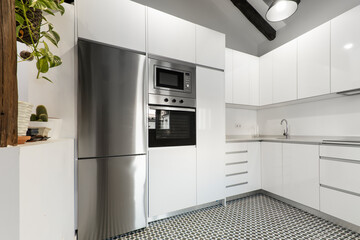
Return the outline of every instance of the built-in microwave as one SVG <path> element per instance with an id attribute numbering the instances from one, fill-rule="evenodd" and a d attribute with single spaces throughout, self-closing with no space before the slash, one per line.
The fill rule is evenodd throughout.
<path id="1" fill-rule="evenodd" d="M 190 64 L 183 64 L 178 62 L 149 58 L 149 93 L 159 95 L 168 95 L 182 97 L 192 98 L 196 98 L 196 68 Z"/>

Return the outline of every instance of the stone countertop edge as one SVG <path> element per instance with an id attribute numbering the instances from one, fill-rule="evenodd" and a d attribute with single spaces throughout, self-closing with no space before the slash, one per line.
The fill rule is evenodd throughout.
<path id="1" fill-rule="evenodd" d="M 341 145 L 353 145 L 360 146 L 360 137 L 333 136 L 290 136 L 289 138 L 285 138 L 284 136 L 279 135 L 275 136 L 273 135 L 269 136 L 269 135 L 254 137 L 255 136 L 237 135 L 227 135 L 226 138 L 226 143 L 241 142 L 256 142 L 260 141 L 269 142 L 294 143 L 311 144 L 323 144 L 324 139 L 325 140 L 334 140 L 332 141 L 334 142 L 330 144 Z M 358 141 L 356 142 L 352 142 L 351 144 L 347 143 L 339 143 L 335 141 L 342 141 L 346 140 L 353 141 Z"/>

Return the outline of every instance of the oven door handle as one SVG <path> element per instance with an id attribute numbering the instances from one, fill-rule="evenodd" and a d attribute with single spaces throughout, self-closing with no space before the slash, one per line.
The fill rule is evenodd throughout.
<path id="1" fill-rule="evenodd" d="M 149 109 L 156 110 L 164 110 L 175 111 L 192 112 L 196 112 L 196 110 L 192 108 L 188 108 L 176 107 L 172 107 L 156 106 L 149 106 Z"/>

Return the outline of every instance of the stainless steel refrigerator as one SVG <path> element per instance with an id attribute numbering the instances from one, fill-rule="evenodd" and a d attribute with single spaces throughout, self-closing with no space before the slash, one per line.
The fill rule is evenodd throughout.
<path id="1" fill-rule="evenodd" d="M 146 161 L 145 115 L 144 96 L 145 55 L 80 39 L 78 43 L 79 55 L 78 112 L 78 240 L 102 240 L 137 229 L 145 227 L 147 218 L 146 209 L 147 204 L 146 177 L 147 168 Z"/>

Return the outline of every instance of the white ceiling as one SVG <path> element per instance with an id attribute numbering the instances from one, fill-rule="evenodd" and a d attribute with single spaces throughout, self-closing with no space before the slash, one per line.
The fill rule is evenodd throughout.
<path id="1" fill-rule="evenodd" d="M 352 8 L 360 4 L 360 0 L 302 0 L 298 11 L 290 18 L 281 23 L 272 25 L 277 31 L 277 38 L 273 41 L 268 41 L 244 16 L 232 3 L 230 0 L 139 0 L 132 0 L 140 3 L 171 14 L 206 27 L 225 33 L 227 36 L 227 47 L 251 54 L 259 56 L 295 38 L 319 25 Z M 264 15 L 267 9 L 266 4 L 261 0 L 248 0 L 260 13 Z"/>

